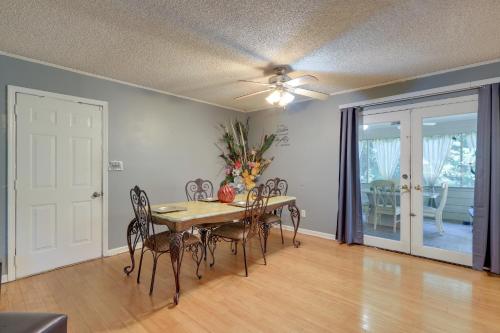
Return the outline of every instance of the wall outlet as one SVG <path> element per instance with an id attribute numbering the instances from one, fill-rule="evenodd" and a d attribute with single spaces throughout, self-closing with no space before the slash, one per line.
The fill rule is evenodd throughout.
<path id="1" fill-rule="evenodd" d="M 307 210 L 303 209 L 299 212 L 301 213 L 301 217 L 304 218 L 306 217 L 306 211 Z"/>

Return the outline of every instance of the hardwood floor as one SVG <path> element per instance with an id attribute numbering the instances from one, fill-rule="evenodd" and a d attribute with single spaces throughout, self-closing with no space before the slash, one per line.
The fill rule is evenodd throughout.
<path id="1" fill-rule="evenodd" d="M 268 265 L 264 265 L 256 242 L 249 252 L 249 277 L 245 279 L 241 248 L 237 256 L 231 255 L 227 243 L 216 249 L 216 265 L 212 268 L 202 264 L 203 279 L 199 280 L 194 275 L 194 264 L 186 254 L 182 269 L 182 292 L 179 306 L 172 308 L 173 282 L 169 256 L 160 257 L 153 297 L 148 295 L 152 259 L 150 255 L 145 256 L 141 285 L 135 283 L 136 271 L 129 278 L 124 275 L 122 269 L 129 262 L 128 255 L 124 254 L 88 262 L 27 278 L 3 285 L 0 301 L 0 311 L 38 311 L 68 313 L 70 332 L 364 332 L 500 332 L 500 278 L 466 268 L 360 246 L 341 246 L 332 241 L 301 235 L 302 246 L 297 250 L 291 246 L 291 233 L 286 233 L 286 245 L 282 246 L 278 235 L 274 230 L 269 242 Z"/>

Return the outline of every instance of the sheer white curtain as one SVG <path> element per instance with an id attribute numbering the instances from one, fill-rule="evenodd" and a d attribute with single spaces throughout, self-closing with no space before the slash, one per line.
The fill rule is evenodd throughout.
<path id="1" fill-rule="evenodd" d="M 400 157 L 400 139 L 398 138 L 396 139 L 379 139 L 372 142 L 379 171 L 380 176 L 384 179 L 393 179 Z"/>
<path id="2" fill-rule="evenodd" d="M 472 132 L 472 133 L 467 134 L 466 139 L 468 147 L 472 149 L 475 154 L 476 148 L 477 134 L 476 132 Z"/>
<path id="3" fill-rule="evenodd" d="M 423 139 L 423 176 L 425 184 L 433 187 L 441 173 L 444 164 L 448 156 L 452 142 L 452 137 L 447 135 L 435 135 L 437 136 L 425 137 Z"/>

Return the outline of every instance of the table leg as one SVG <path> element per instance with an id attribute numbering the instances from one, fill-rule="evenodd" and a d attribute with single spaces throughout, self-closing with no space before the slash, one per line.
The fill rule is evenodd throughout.
<path id="1" fill-rule="evenodd" d="M 298 207 L 297 207 L 295 203 L 288 205 L 288 210 L 289 210 L 294 229 L 293 244 L 296 248 L 300 246 L 300 241 L 296 240 L 296 237 L 297 233 L 300 223 L 300 211 Z"/>
<path id="2" fill-rule="evenodd" d="M 184 241 L 190 236 L 184 231 L 182 232 L 172 232 L 170 240 L 170 254 L 173 272 L 174 274 L 176 290 L 173 300 L 175 305 L 177 305 L 179 301 L 180 293 L 180 281 L 179 281 L 182 262 L 184 251 Z"/>
<path id="3" fill-rule="evenodd" d="M 207 259 L 207 239 L 208 229 L 206 228 L 199 228 L 200 237 L 202 244 L 203 248 L 202 255 L 204 260 L 206 261 Z"/>
<path id="4" fill-rule="evenodd" d="M 140 231 L 135 218 L 129 223 L 129 224 L 127 228 L 127 243 L 129 251 L 131 261 L 131 265 L 124 267 L 124 271 L 127 275 L 131 274 L 135 267 L 135 259 L 134 255 L 136 247 L 138 242 L 141 237 Z"/>

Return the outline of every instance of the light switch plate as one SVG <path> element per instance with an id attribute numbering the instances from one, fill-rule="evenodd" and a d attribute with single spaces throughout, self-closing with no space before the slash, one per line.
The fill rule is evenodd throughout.
<path id="1" fill-rule="evenodd" d="M 115 161 L 110 161 L 109 164 L 108 170 L 111 171 L 122 171 L 124 170 L 123 161 L 119 161 L 113 160 Z"/>

